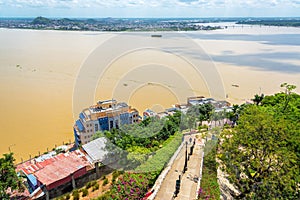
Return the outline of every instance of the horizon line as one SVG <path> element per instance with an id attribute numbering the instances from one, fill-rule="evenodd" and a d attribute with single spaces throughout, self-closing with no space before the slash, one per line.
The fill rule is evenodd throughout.
<path id="1" fill-rule="evenodd" d="M 37 16 L 0 16 L 0 20 L 2 18 L 17 18 L 30 19 L 40 17 L 48 18 L 53 19 L 63 18 L 78 19 L 106 19 L 110 18 L 113 19 L 214 19 L 212 18 L 221 19 L 228 19 L 247 18 L 299 18 L 300 20 L 300 16 L 255 16 L 216 16 L 196 17 L 176 17 L 172 16 L 168 17 L 143 17 L 114 17 L 110 16 L 104 17 L 105 16 L 100 17 L 96 16 L 91 17 L 87 16 L 44 16 L 41 15 Z"/>

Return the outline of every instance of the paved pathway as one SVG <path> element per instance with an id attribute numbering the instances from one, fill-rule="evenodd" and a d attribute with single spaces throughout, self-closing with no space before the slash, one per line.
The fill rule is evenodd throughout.
<path id="1" fill-rule="evenodd" d="M 193 179 L 199 177 L 199 176 L 202 152 L 202 147 L 200 146 L 201 142 L 196 139 L 196 144 L 192 156 L 190 156 L 187 167 L 188 167 L 187 171 L 183 174 L 182 172 L 184 167 L 186 148 L 186 145 L 182 148 L 175 160 L 171 168 L 163 182 L 160 189 L 156 195 L 155 200 L 170 200 L 174 199 L 183 200 L 194 200 L 196 196 L 197 182 L 198 181 Z M 181 176 L 180 192 L 176 198 L 173 197 L 175 189 L 176 181 L 179 177 L 180 174 Z M 189 142 L 189 138 L 192 138 L 192 141 L 195 137 L 195 135 L 189 136 L 191 135 L 185 135 L 185 141 L 188 141 L 187 149 L 189 154 L 190 150 L 190 146 L 193 144 Z"/>

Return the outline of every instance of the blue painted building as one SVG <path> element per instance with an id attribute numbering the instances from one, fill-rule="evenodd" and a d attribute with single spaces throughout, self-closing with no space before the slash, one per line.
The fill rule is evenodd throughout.
<path id="1" fill-rule="evenodd" d="M 102 131 L 109 130 L 108 117 L 104 117 L 102 118 L 98 118 L 100 128 L 99 131 Z"/>
<path id="2" fill-rule="evenodd" d="M 136 123 L 140 120 L 138 112 L 136 109 L 133 109 L 124 102 L 119 103 L 115 100 L 108 100 L 102 101 L 97 102 L 97 104 L 83 110 L 79 115 L 79 119 L 75 121 L 74 128 L 74 134 L 75 142 L 77 146 L 90 142 L 93 138 L 93 136 L 96 132 L 101 131 L 110 130 L 114 128 L 118 128 L 123 125 L 128 124 Z"/>

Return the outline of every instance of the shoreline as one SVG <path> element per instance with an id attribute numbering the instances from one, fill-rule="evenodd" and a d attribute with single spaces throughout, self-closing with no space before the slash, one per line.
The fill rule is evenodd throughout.
<path id="1" fill-rule="evenodd" d="M 47 30 L 43 31 L 23 29 L 6 29 L 0 28 L 0 78 L 0 91 L 2 95 L 0 111 L 3 115 L 0 122 L 2 128 L 0 154 L 8 152 L 8 146 L 16 144 L 10 147 L 18 160 L 28 158 L 30 154 L 36 154 L 44 149 L 52 147 L 56 144 L 73 139 L 72 127 L 74 123 L 72 105 L 73 89 L 80 67 L 94 50 L 119 32 L 80 32 Z M 223 29 L 225 30 L 186 32 L 188 36 L 204 50 L 211 58 L 222 79 L 229 102 L 236 103 L 251 98 L 260 91 L 265 94 L 273 94 L 281 90 L 280 84 L 286 82 L 297 86 L 296 92 L 300 94 L 300 64 L 299 60 L 300 52 L 300 45 L 296 42 L 300 40 L 300 29 L 283 27 L 275 28 L 245 28 Z M 151 98 L 151 87 L 147 86 L 146 90 L 139 90 L 135 97 L 142 99 L 129 103 L 140 110 L 144 107 L 149 107 L 143 97 Z M 132 65 L 134 56 L 120 59 L 119 66 Z M 165 59 L 162 54 L 154 54 L 148 51 L 147 57 L 155 56 L 157 60 Z M 115 70 L 109 78 L 120 80 L 119 76 L 120 70 Z M 102 94 L 108 94 L 104 87 L 95 98 L 107 98 Z M 162 99 L 159 105 L 170 105 L 170 99 Z M 295 44 L 285 42 L 292 33 L 291 43 L 295 40 Z M 145 55 L 146 51 L 139 51 L 139 58 Z M 133 40 L 124 41 L 124 46 L 128 42 L 134 42 Z M 123 88 L 124 92 L 128 91 L 129 86 Z M 154 94 L 161 96 L 164 91 Z M 136 74 L 139 81 L 141 74 Z M 110 49 L 118 48 L 117 44 Z M 168 79 L 169 73 L 163 76 Z M 239 87 L 231 87 L 237 83 Z M 171 65 L 178 65 L 178 61 Z M 199 90 L 203 88 L 195 88 Z"/>

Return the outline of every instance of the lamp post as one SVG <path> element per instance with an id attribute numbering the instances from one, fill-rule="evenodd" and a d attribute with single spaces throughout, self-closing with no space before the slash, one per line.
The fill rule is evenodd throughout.
<path id="1" fill-rule="evenodd" d="M 11 146 L 10 144 L 8 148 L 10 153 L 11 153 L 11 147 L 15 146 L 17 144 L 11 144 Z"/>
<path id="2" fill-rule="evenodd" d="M 188 162 L 187 157 L 187 140 L 186 142 L 186 146 L 185 159 L 184 167 L 183 172 L 184 174 L 187 170 L 187 160 Z"/>
<path id="3" fill-rule="evenodd" d="M 175 189 L 174 196 L 175 197 L 177 197 L 178 193 L 179 195 L 180 189 L 181 179 L 181 175 L 179 175 L 179 177 L 176 181 Z"/>

